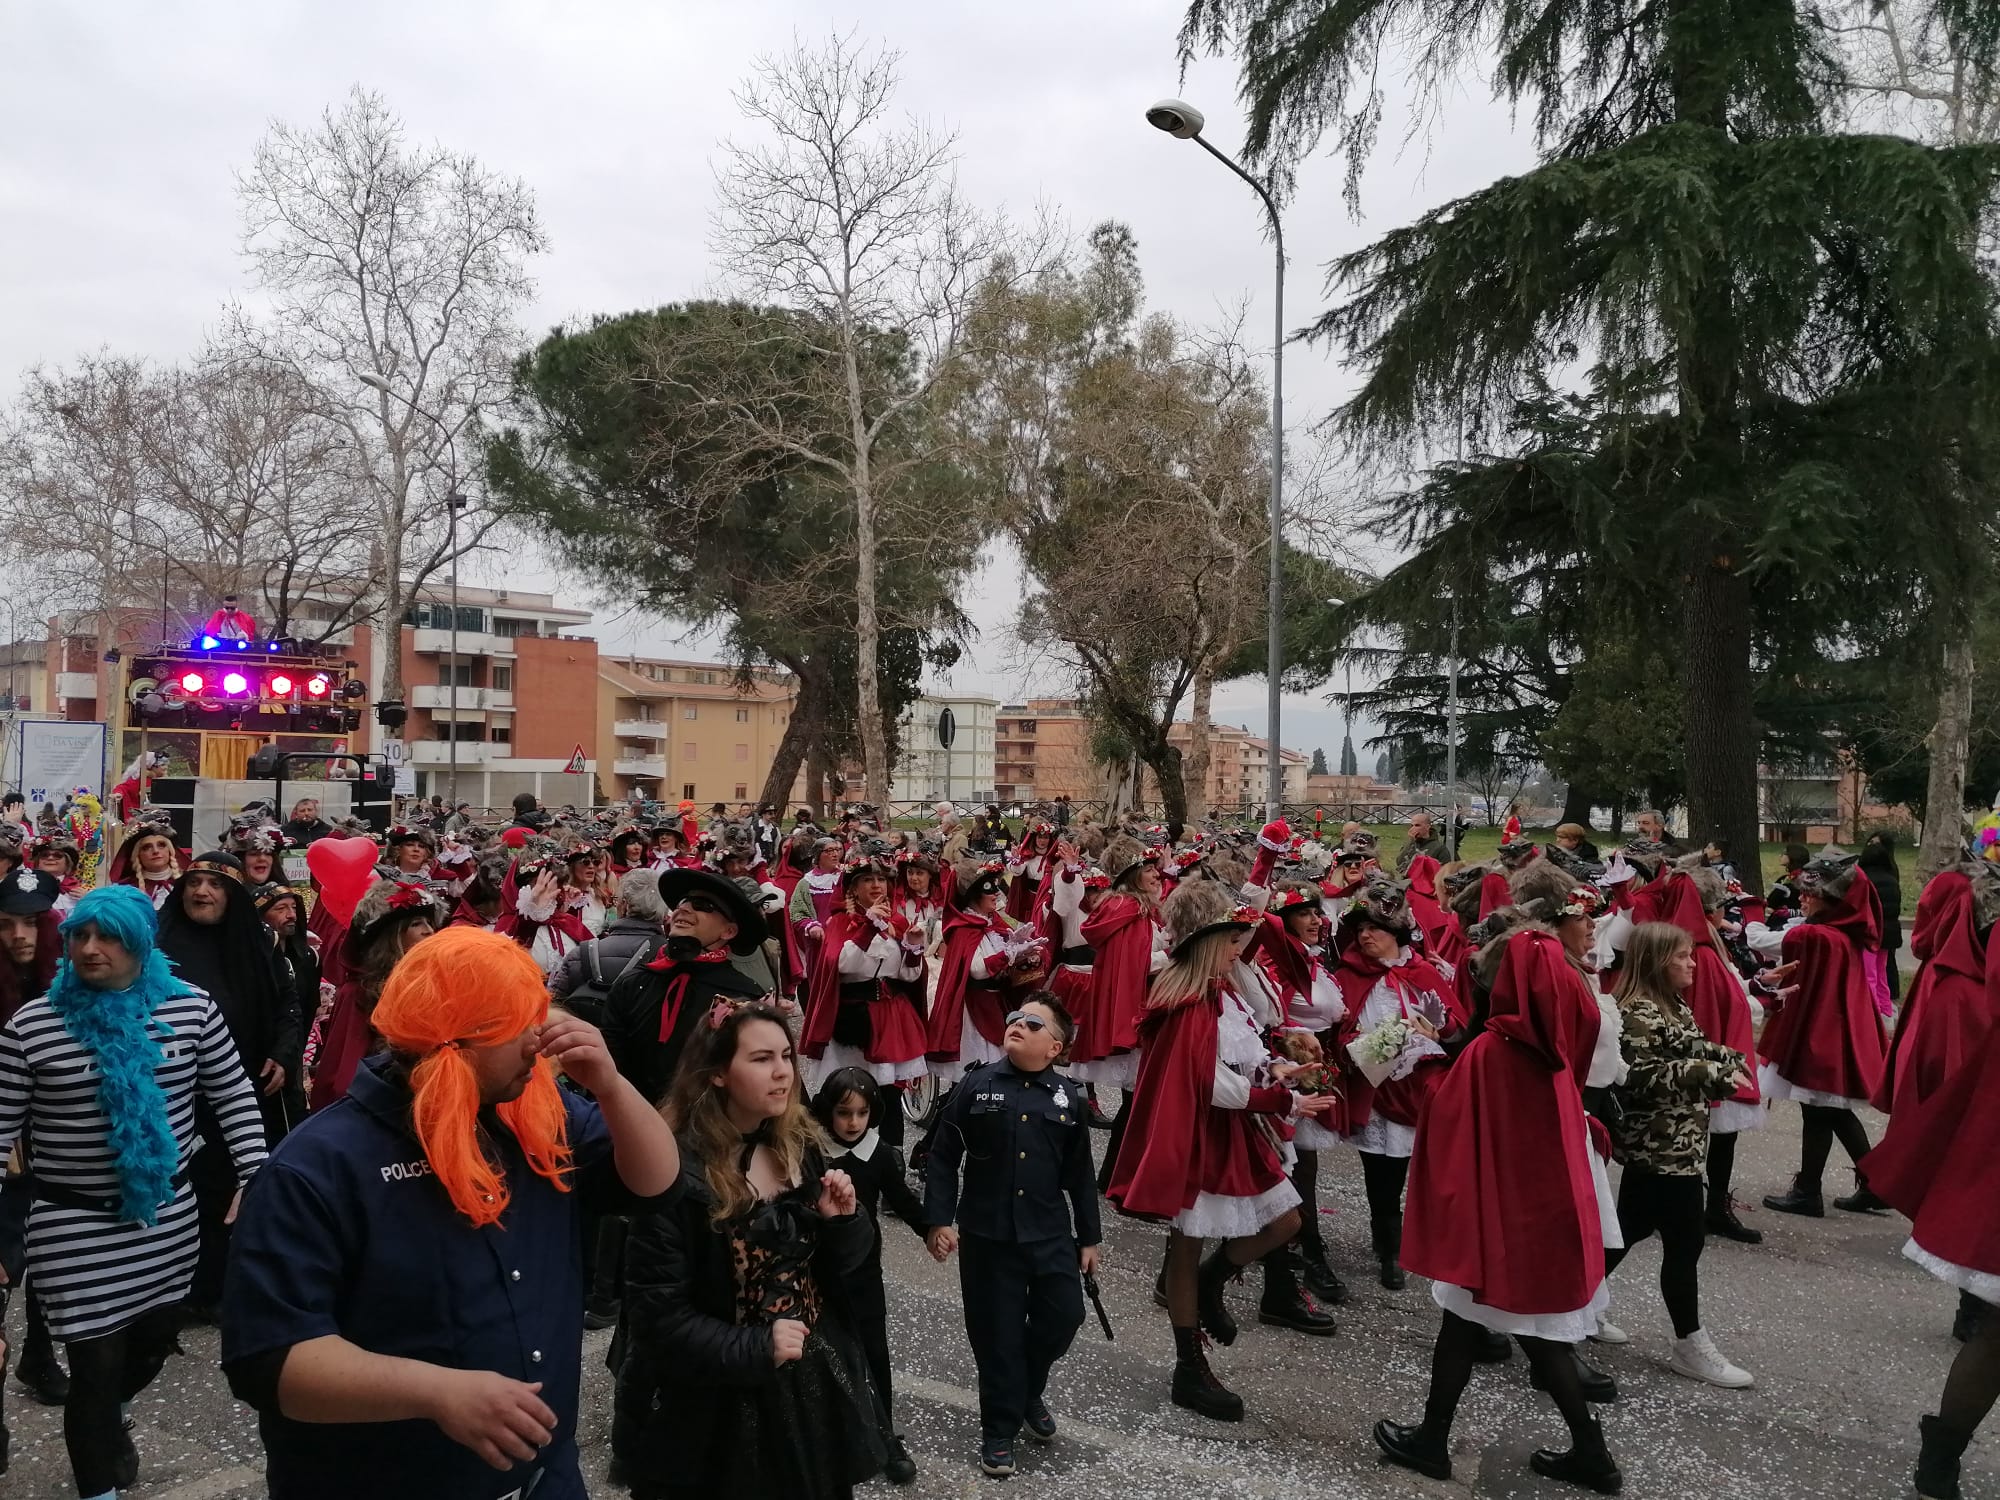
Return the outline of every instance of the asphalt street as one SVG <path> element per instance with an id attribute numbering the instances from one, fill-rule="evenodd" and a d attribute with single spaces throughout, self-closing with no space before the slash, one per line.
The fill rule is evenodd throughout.
<path id="1" fill-rule="evenodd" d="M 1436 1313 L 1423 1281 L 1391 1294 L 1372 1278 L 1359 1164 L 1343 1153 L 1322 1167 L 1322 1211 L 1337 1260 L 1355 1290 L 1333 1338 L 1311 1338 L 1255 1325 L 1255 1273 L 1231 1295 L 1244 1332 L 1213 1363 L 1249 1404 L 1244 1424 L 1214 1424 L 1175 1409 L 1167 1399 L 1173 1347 L 1164 1316 L 1149 1300 L 1164 1231 L 1112 1219 L 1102 1284 L 1117 1336 L 1107 1343 L 1091 1318 L 1053 1379 L 1048 1401 L 1062 1428 L 1053 1446 L 1022 1445 L 1020 1474 L 1004 1483 L 979 1475 L 973 1363 L 964 1339 L 955 1266 L 932 1264 L 915 1235 L 892 1224 L 886 1258 L 897 1381 L 896 1416 L 923 1471 L 905 1494 L 925 1500 L 1004 1492 L 1190 1500 L 1200 1497 L 1550 1496 L 1579 1493 L 1531 1474 L 1527 1453 L 1563 1437 L 1552 1406 L 1528 1388 L 1523 1359 L 1477 1370 L 1453 1435 L 1454 1480 L 1433 1482 L 1379 1463 L 1368 1430 L 1379 1416 L 1420 1416 Z M 1608 1439 L 1626 1474 L 1626 1495 L 1771 1499 L 1908 1496 L 1919 1415 L 1932 1409 L 1955 1346 L 1948 1335 L 1955 1295 L 1902 1258 L 1903 1221 L 1836 1213 L 1814 1222 L 1757 1210 L 1744 1217 L 1767 1235 L 1761 1248 L 1711 1241 L 1701 1263 L 1705 1321 L 1724 1352 L 1756 1375 L 1755 1389 L 1728 1393 L 1669 1373 L 1671 1331 L 1657 1293 L 1657 1244 L 1637 1249 L 1615 1277 L 1611 1317 L 1633 1335 L 1624 1348 L 1587 1347 L 1586 1356 L 1616 1376 L 1622 1399 L 1602 1411 Z M 236 1500 L 264 1493 L 253 1416 L 230 1397 L 217 1369 L 215 1331 L 195 1328 L 161 1379 L 134 1404 L 145 1500 Z M 33 1406 L 10 1381 L 7 1403 L 14 1455 L 0 1495 L 45 1500 L 73 1495 L 56 1411 Z M 1752 1202 L 1787 1183 L 1797 1148 L 1797 1110 L 1781 1105 L 1739 1152 L 1738 1197 Z M 607 1495 L 608 1390 L 602 1333 L 587 1335 L 582 1436 L 592 1493 Z M 1967 1495 L 2000 1497 L 2000 1455 L 1987 1435 L 1967 1453 Z M 1847 1186 L 1843 1169 L 1829 1175 L 1829 1196 Z"/>

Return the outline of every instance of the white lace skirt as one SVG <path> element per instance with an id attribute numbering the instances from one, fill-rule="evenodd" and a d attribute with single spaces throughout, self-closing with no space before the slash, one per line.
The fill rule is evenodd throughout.
<path id="1" fill-rule="evenodd" d="M 1172 1227 L 1187 1236 L 1204 1239 L 1227 1239 L 1253 1235 L 1301 1202 L 1298 1192 L 1289 1180 L 1283 1180 L 1259 1195 L 1247 1197 L 1200 1193 L 1195 1203 L 1172 1218 Z"/>
<path id="2" fill-rule="evenodd" d="M 1136 1049 L 1115 1053 L 1104 1059 L 1067 1065 L 1064 1071 L 1077 1080 L 1097 1086 L 1130 1090 L 1135 1086 L 1140 1063 L 1140 1052 Z"/>
<path id="3" fill-rule="evenodd" d="M 1388 1119 L 1376 1111 L 1360 1129 L 1340 1138 L 1343 1143 L 1363 1152 L 1394 1158 L 1407 1158 L 1411 1156 L 1416 1132 L 1414 1127 Z"/>
<path id="4" fill-rule="evenodd" d="M 1346 1144 L 1343 1137 L 1327 1129 L 1316 1120 L 1302 1117 L 1297 1123 L 1292 1143 L 1297 1150 L 1313 1152 L 1335 1149 Z"/>
<path id="5" fill-rule="evenodd" d="M 1800 1104 L 1859 1110 L 1868 1106 L 1867 1099 L 1854 1099 L 1802 1088 L 1794 1085 L 1777 1072 L 1774 1064 L 1766 1063 L 1761 1065 L 1758 1077 L 1760 1093 L 1765 1101 L 1789 1100 Z"/>
<path id="6" fill-rule="evenodd" d="M 876 1084 L 886 1086 L 925 1076 L 934 1067 L 922 1056 L 898 1062 L 869 1062 L 860 1048 L 829 1041 L 823 1058 L 815 1062 L 805 1059 L 816 1091 L 818 1081 L 843 1068 L 854 1067 L 868 1073 Z"/>
<path id="7" fill-rule="evenodd" d="M 1727 1099 L 1711 1109 L 1709 1131 L 1710 1136 L 1739 1133 L 1761 1128 L 1765 1121 L 1765 1110 L 1762 1103 L 1749 1104 Z"/>
<path id="8" fill-rule="evenodd" d="M 1937 1278 L 1995 1307 L 2000 1307 L 2000 1276 L 1957 1265 L 1925 1251 L 1913 1237 L 1905 1244 L 1902 1254 Z"/>
<path id="9" fill-rule="evenodd" d="M 1582 1342 L 1594 1334 L 1609 1302 L 1608 1283 L 1601 1280 L 1588 1304 L 1573 1311 L 1551 1314 L 1516 1314 L 1478 1303 L 1469 1290 L 1446 1282 L 1434 1281 L 1431 1288 L 1433 1300 L 1440 1308 L 1502 1334 L 1532 1337 L 1573 1344 Z"/>

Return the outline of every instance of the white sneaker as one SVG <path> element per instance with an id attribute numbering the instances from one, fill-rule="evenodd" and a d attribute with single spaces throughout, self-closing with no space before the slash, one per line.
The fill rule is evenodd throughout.
<path id="1" fill-rule="evenodd" d="M 1698 1329 L 1686 1338 L 1676 1341 L 1668 1367 L 1676 1373 L 1723 1388 L 1734 1389 L 1749 1388 L 1753 1383 L 1753 1375 L 1732 1364 L 1721 1354 L 1706 1329 Z"/>
<path id="2" fill-rule="evenodd" d="M 1589 1336 L 1593 1341 L 1610 1346 L 1624 1345 L 1630 1343 L 1630 1336 L 1626 1331 L 1605 1319 L 1600 1318 L 1595 1331 Z"/>

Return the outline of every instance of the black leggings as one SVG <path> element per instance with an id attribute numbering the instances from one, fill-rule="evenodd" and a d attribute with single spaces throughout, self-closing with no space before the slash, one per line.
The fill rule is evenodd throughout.
<path id="1" fill-rule="evenodd" d="M 1433 1351 L 1433 1366 L 1423 1425 L 1428 1432 L 1442 1441 L 1447 1438 L 1460 1401 L 1471 1375 L 1477 1352 L 1487 1336 L 1482 1326 L 1446 1310 Z M 1566 1422 L 1575 1445 L 1593 1442 L 1597 1430 L 1583 1394 L 1573 1345 L 1519 1335 L 1517 1341 Z"/>
<path id="2" fill-rule="evenodd" d="M 1665 1175 L 1628 1164 L 1621 1180 L 1617 1203 L 1619 1225 L 1627 1248 L 1605 1250 L 1607 1276 L 1620 1264 L 1630 1249 L 1657 1231 L 1664 1245 L 1659 1285 L 1677 1337 L 1685 1339 L 1701 1327 L 1698 1286 L 1698 1264 L 1705 1238 L 1705 1201 L 1701 1177 Z"/>
<path id="3" fill-rule="evenodd" d="M 1300 1230 L 1297 1240 L 1300 1245 L 1323 1260 L 1327 1254 L 1321 1230 L 1317 1186 L 1319 1155 L 1317 1151 L 1299 1150 L 1291 1181 L 1300 1198 Z"/>
<path id="4" fill-rule="evenodd" d="M 1720 1212 L 1729 1208 L 1738 1137 L 1737 1132 L 1710 1135 L 1707 1145 L 1706 1179 L 1710 1200 Z"/>
<path id="5" fill-rule="evenodd" d="M 1363 1151 L 1358 1153 L 1362 1166 L 1371 1224 L 1378 1225 L 1401 1220 L 1403 1208 L 1403 1194 L 1409 1168 L 1409 1157 L 1396 1157 Z"/>
<path id="6" fill-rule="evenodd" d="M 121 1329 L 100 1336 L 66 1342 L 70 1373 L 70 1389 L 63 1416 L 64 1438 L 80 1496 L 99 1496 L 129 1482 L 129 1475 L 120 1473 L 131 1445 L 123 1427 L 121 1407 L 151 1383 L 177 1345 L 178 1313 L 174 1307 L 155 1307 Z"/>
<path id="7" fill-rule="evenodd" d="M 1818 1190 L 1833 1141 L 1837 1138 L 1849 1157 L 1856 1162 L 1870 1150 L 1870 1144 L 1865 1129 L 1853 1111 L 1847 1108 L 1803 1104 L 1801 1108 L 1802 1120 L 1801 1177 L 1806 1185 Z"/>
<path id="8" fill-rule="evenodd" d="M 1959 1350 L 1950 1369 L 1940 1401 L 1939 1414 L 1944 1425 L 1953 1432 L 1968 1439 L 1990 1411 L 2000 1390 L 2000 1310 L 1986 1305 L 1973 1336 Z"/>

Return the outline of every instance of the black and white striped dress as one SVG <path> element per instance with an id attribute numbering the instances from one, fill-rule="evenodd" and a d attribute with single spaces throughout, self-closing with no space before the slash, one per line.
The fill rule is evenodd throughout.
<path id="1" fill-rule="evenodd" d="M 55 1337 L 68 1341 L 114 1332 L 150 1309 L 180 1301 L 191 1284 L 198 1253 L 198 1224 L 194 1192 L 184 1184 L 151 1227 L 122 1221 L 113 1213 L 36 1201 L 26 1236 L 29 1272 Z M 26 1002 L 0 1034 L 0 1158 L 25 1134 L 29 1137 L 32 1171 L 39 1182 L 96 1200 L 116 1203 L 121 1195 L 93 1060 L 43 998 Z M 223 1017 L 206 992 L 194 991 L 165 1000 L 154 1014 L 171 1031 L 156 1076 L 166 1099 L 183 1175 L 195 1145 L 196 1092 L 205 1095 L 219 1121 L 238 1176 L 246 1181 L 266 1157 L 264 1125 L 257 1101 Z"/>

